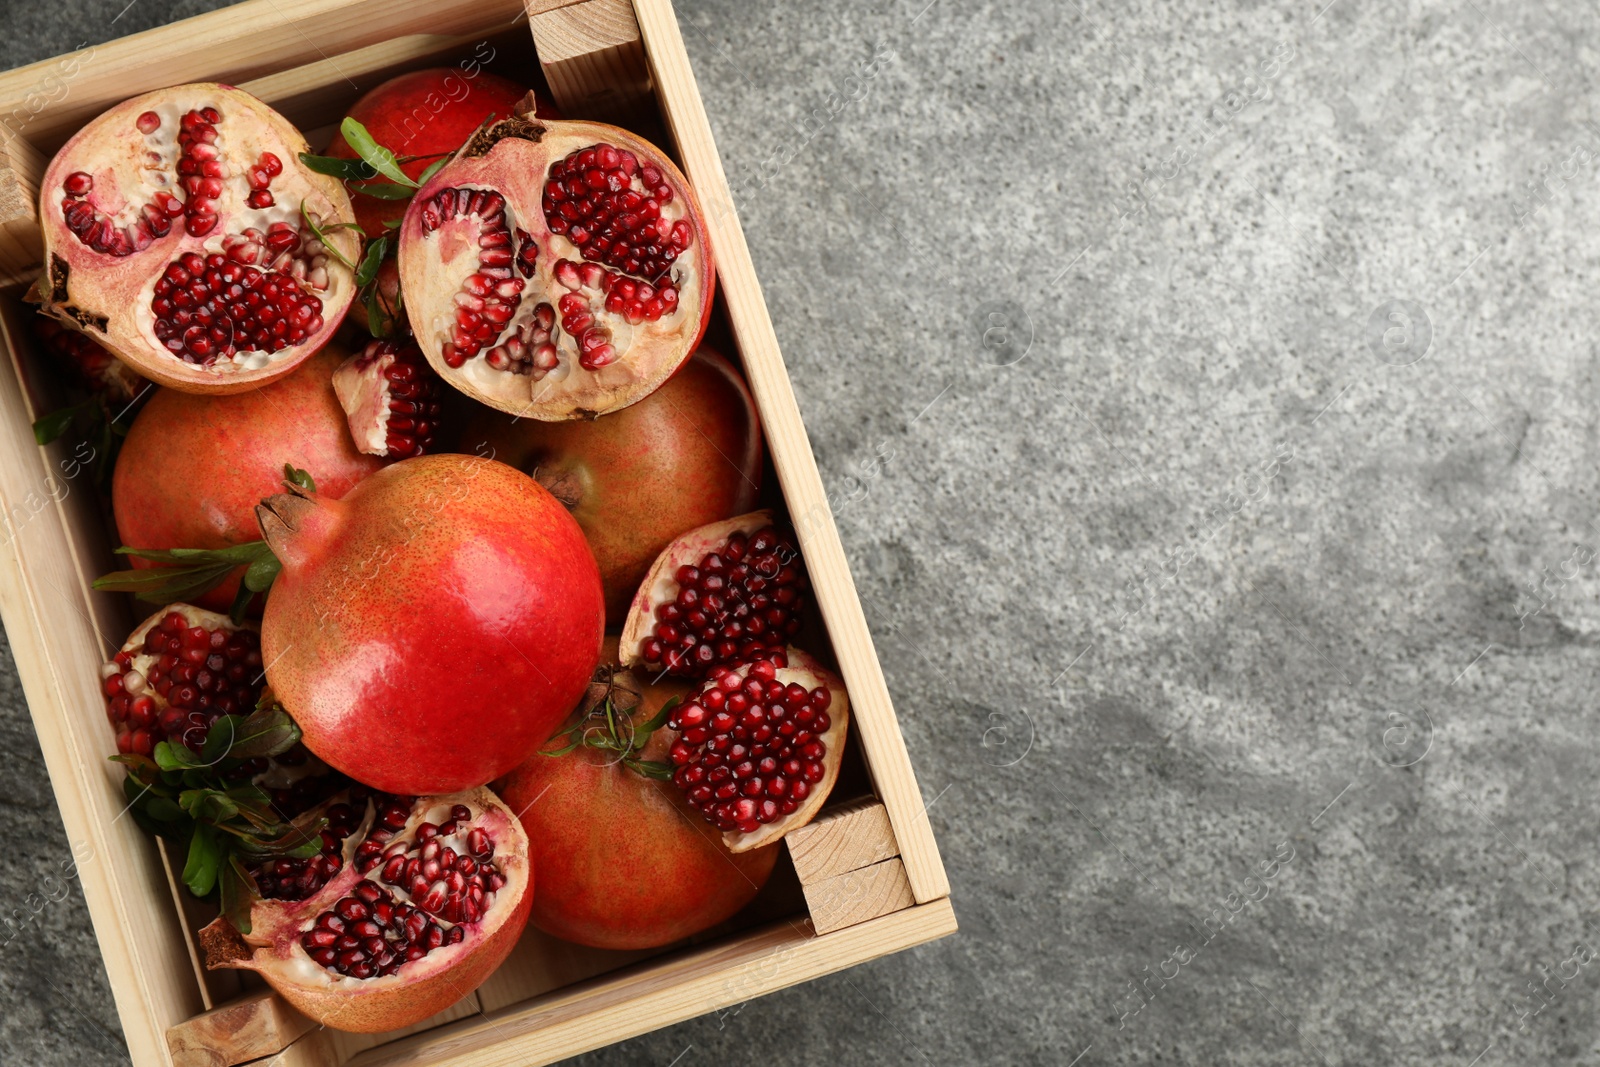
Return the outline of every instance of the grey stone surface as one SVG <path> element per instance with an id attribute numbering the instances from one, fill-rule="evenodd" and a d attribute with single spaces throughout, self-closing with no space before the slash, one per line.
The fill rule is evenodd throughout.
<path id="1" fill-rule="evenodd" d="M 685 0 L 680 16 L 766 291 L 953 882 L 961 935 L 583 1058 L 585 1064 L 1600 1063 L 1597 816 L 1593 680 L 1600 634 L 1596 512 L 1600 139 L 1591 92 L 1600 62 L 1600 13 L 1577 0 L 1071 2 L 748 5 L 729 0 Z M 126 1062 L 80 897 L 47 906 L 26 934 L 0 948 L 0 1062 L 81 1067 Z M 0 729 L 16 754 L 0 792 L 8 834 L 0 900 L 17 901 L 67 852 L 13 674 L 0 671 Z M 9 66 L 191 13 L 205 4 L 64 0 L 6 7 L 0 61 Z"/>

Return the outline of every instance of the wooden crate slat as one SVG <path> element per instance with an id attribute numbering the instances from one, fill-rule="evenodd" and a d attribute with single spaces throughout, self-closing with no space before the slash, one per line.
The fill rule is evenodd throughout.
<path id="1" fill-rule="evenodd" d="M 30 433 L 34 414 L 24 393 L 18 347 L 25 332 L 8 308 L 0 323 L 0 512 L 9 518 L 0 524 L 0 610 L 69 843 L 88 852 L 75 869 L 92 920 L 131 1057 L 139 1064 L 166 1064 L 165 1028 L 202 1008 L 157 850 L 124 812 L 120 778 L 107 758 L 115 749 L 104 716 L 97 666 L 115 647 L 100 612 L 108 606 L 104 596 L 89 596 L 86 570 L 66 529 L 97 532 L 102 527 L 87 484 L 72 485 L 54 501 L 45 474 L 60 478 L 61 447 L 40 450 Z M 106 539 L 101 532 L 87 537 L 91 546 Z"/>
<path id="2" fill-rule="evenodd" d="M 801 545 L 814 591 L 850 694 L 855 728 L 866 754 L 876 790 L 888 812 L 915 897 L 920 903 L 949 895 L 949 886 L 837 530 L 747 246 L 670 0 L 636 0 L 635 6 L 663 111 L 680 150 L 685 170 L 703 203 L 719 268 L 720 293 L 734 327 L 750 386 L 757 400 L 768 445 Z"/>
<path id="3" fill-rule="evenodd" d="M 220 81 L 235 85 L 402 37 L 419 34 L 455 37 L 496 32 L 526 18 L 521 0 L 430 0 L 425 5 L 405 0 L 249 0 L 228 8 L 82 50 L 76 74 L 63 78 L 54 59 L 0 74 L 0 117 L 11 116 L 33 94 L 36 99 L 40 86 L 64 80 L 68 89 L 60 101 L 9 128 L 37 146 L 50 149 L 94 116 L 137 93 L 173 84 L 175 71 L 186 81 Z"/>
<path id="4" fill-rule="evenodd" d="M 738 937 L 565 989 L 519 1006 L 373 1050 L 353 1059 L 347 1067 L 536 1067 L 726 1007 L 955 932 L 957 924 L 948 899 L 941 899 L 823 936 L 814 936 L 808 923 L 782 922 Z"/>

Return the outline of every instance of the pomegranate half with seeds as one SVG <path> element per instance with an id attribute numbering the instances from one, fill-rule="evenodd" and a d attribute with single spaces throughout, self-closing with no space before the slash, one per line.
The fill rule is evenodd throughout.
<path id="1" fill-rule="evenodd" d="M 135 629 L 115 656 L 102 669 L 102 685 L 119 752 L 150 756 L 157 742 L 168 741 L 200 752 L 212 723 L 225 714 L 247 715 L 256 709 L 264 678 L 259 634 L 253 625 L 236 625 L 226 616 L 179 602 L 156 612 Z"/>
<path id="2" fill-rule="evenodd" d="M 811 820 L 828 796 L 837 778 L 848 726 L 848 697 L 841 679 L 802 651 L 793 647 L 767 652 L 744 664 L 719 669 L 694 694 L 672 710 L 667 725 L 680 734 L 669 750 L 675 784 L 683 791 L 688 804 L 719 829 L 729 850 L 739 853 L 770 844 Z"/>
<path id="3" fill-rule="evenodd" d="M 588 683 L 599 657 L 604 624 L 601 584 L 594 559 L 571 515 L 539 484 L 508 465 L 477 457 L 443 454 L 406 459 L 372 475 L 339 501 L 299 492 L 270 497 L 257 511 L 263 534 L 282 567 L 268 598 L 262 622 L 262 647 L 268 683 L 301 727 L 305 746 L 334 768 L 377 789 L 404 794 L 446 793 L 487 784 L 530 756 L 570 712 Z"/>
<path id="4" fill-rule="evenodd" d="M 402 460 L 432 451 L 442 416 L 441 382 L 411 339 L 397 340 L 375 339 L 343 363 L 333 374 L 332 384 L 348 419 L 351 436 L 362 453 Z"/>
<path id="5" fill-rule="evenodd" d="M 689 695 L 689 685 L 672 679 L 651 685 L 615 664 L 615 640 L 608 640 L 608 651 L 569 729 L 494 786 L 521 818 L 538 878 L 531 919 L 538 928 L 565 940 L 610 950 L 655 948 L 701 932 L 733 916 L 756 896 L 770 877 L 779 852 L 775 846 L 730 854 L 716 830 L 688 805 L 680 789 L 669 780 L 668 754 L 677 735 L 656 723 L 669 701 Z"/>
<path id="6" fill-rule="evenodd" d="M 764 652 L 783 649 L 800 630 L 808 586 L 802 559 L 791 534 L 775 527 L 772 511 L 762 510 L 695 529 L 675 539 L 655 560 L 634 598 L 619 644 L 624 665 L 650 673 L 662 672 L 697 679 L 705 678 L 718 668 L 745 662 Z"/>
<path id="7" fill-rule="evenodd" d="M 250 908 L 251 933 L 242 936 L 222 917 L 200 932 L 208 967 L 254 970 L 300 1012 L 333 1029 L 377 1033 L 411 1025 L 447 1008 L 475 989 L 505 960 L 525 926 L 534 886 L 526 836 L 513 813 L 488 789 L 414 799 L 355 790 L 325 807 L 324 851 L 281 875 L 276 865 L 252 871 L 264 897 Z"/>
<path id="8" fill-rule="evenodd" d="M 281 490 L 285 463 L 309 473 L 322 494 L 338 498 L 385 463 L 356 449 L 331 379 L 345 352 L 331 344 L 284 378 L 239 396 L 194 395 L 167 389 L 156 390 L 132 426 L 118 454 L 112 481 L 112 507 L 121 543 L 139 549 L 222 549 L 261 538 L 255 510 L 262 498 Z M 196 601 L 202 606 L 226 612 L 236 593 L 243 568 Z M 138 557 L 130 557 L 136 570 L 158 565 Z"/>
<path id="9" fill-rule="evenodd" d="M 336 225 L 350 220 L 351 204 L 339 180 L 309 171 L 298 159 L 308 146 L 289 122 L 256 98 L 229 86 L 205 83 L 176 86 L 140 95 L 103 113 L 61 147 L 42 179 L 39 208 L 46 270 L 36 289 L 46 311 L 103 345 L 146 377 L 179 390 L 237 393 L 286 374 L 333 335 L 355 293 L 352 264 L 359 254 L 359 237 Z M 323 229 L 320 237 L 306 222 L 307 217 Z"/>
<path id="10" fill-rule="evenodd" d="M 475 135 L 456 157 L 415 194 L 401 226 L 399 252 L 401 281 L 410 321 L 424 352 L 446 380 L 473 398 L 516 415 L 550 421 L 598 416 L 636 403 L 664 382 L 691 353 L 704 330 L 714 287 L 714 267 L 699 204 L 686 179 L 658 148 L 623 130 L 593 122 L 543 121 L 528 115 L 504 120 Z"/>
<path id="11" fill-rule="evenodd" d="M 633 596 L 657 556 L 682 532 L 746 512 L 755 504 L 762 477 L 761 429 L 755 406 L 739 374 L 726 359 L 702 346 L 683 367 L 647 399 L 603 419 L 554 423 L 496 415 L 480 421 L 481 439 L 495 457 L 533 475 L 570 509 L 584 531 L 600 567 L 606 595 L 608 625 L 621 627 Z"/>

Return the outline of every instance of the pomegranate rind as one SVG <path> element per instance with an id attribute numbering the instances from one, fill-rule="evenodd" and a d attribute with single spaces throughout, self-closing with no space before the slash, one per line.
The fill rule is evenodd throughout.
<path id="1" fill-rule="evenodd" d="M 691 354 L 705 331 L 715 286 L 714 261 L 699 199 L 683 174 L 659 149 L 625 130 L 601 123 L 520 118 L 499 123 L 473 138 L 457 157 L 414 194 L 401 227 L 398 254 L 402 289 L 410 322 L 424 353 L 443 378 L 468 396 L 510 414 L 547 421 L 594 418 L 638 402 L 666 381 Z M 544 183 L 552 165 L 573 153 L 604 142 L 658 166 L 674 192 L 674 219 L 683 218 L 694 228 L 692 245 L 673 270 L 679 293 L 676 310 L 658 319 L 631 326 L 615 315 L 606 319 L 621 357 L 593 371 L 579 366 L 577 343 L 562 329 L 555 340 L 560 364 L 541 379 L 492 368 L 481 352 L 454 369 L 444 359 L 443 344 L 457 313 L 455 297 L 478 266 L 476 239 L 450 223 L 426 233 L 422 214 L 432 199 L 447 188 L 495 190 L 505 198 L 510 227 L 527 233 L 538 250 L 533 273 L 522 292 L 519 313 L 543 302 L 553 305 L 570 290 L 555 279 L 557 261 L 584 261 L 572 241 L 549 230 L 542 204 Z"/>
<path id="2" fill-rule="evenodd" d="M 494 786 L 508 805 L 520 813 L 538 880 L 530 921 L 539 929 L 567 941 L 602 949 L 633 950 L 656 948 L 695 935 L 732 917 L 752 900 L 767 883 L 778 857 L 778 848 L 756 849 L 732 857 L 722 843 L 722 835 L 686 802 L 673 783 L 649 779 L 624 766 L 613 753 L 582 747 L 564 755 L 536 754 Z M 648 685 L 631 673 L 618 671 L 615 683 L 640 692 L 640 704 L 625 716 L 635 727 L 656 715 L 670 698 L 686 696 L 692 686 L 674 679 Z M 676 733 L 662 726 L 635 756 L 644 761 L 665 762 Z M 615 663 L 614 639 L 608 638 L 605 663 Z M 599 697 L 590 695 L 579 705 L 581 714 Z"/>
<path id="3" fill-rule="evenodd" d="M 594 674 L 604 630 L 604 606 L 598 568 L 575 520 L 548 491 L 513 467 L 480 457 L 440 454 L 402 460 L 369 477 L 340 501 L 291 495 L 270 498 L 259 510 L 264 535 L 283 566 L 268 599 L 261 627 L 267 679 L 301 727 L 305 746 L 332 767 L 378 790 L 403 795 L 438 794 L 476 787 L 502 776 L 538 749 L 570 713 Z"/>
<path id="4" fill-rule="evenodd" d="M 801 649 L 791 646 L 786 651 L 788 666 L 776 669 L 776 680 L 783 684 L 796 683 L 809 690 L 825 686 L 830 692 L 831 701 L 827 711 L 830 721 L 829 729 L 817 738 L 826 746 L 823 758 L 824 775 L 796 810 L 750 833 L 731 831 L 723 833 L 723 842 L 731 853 L 742 853 L 776 843 L 788 834 L 812 821 L 826 801 L 838 778 L 849 726 L 849 698 L 842 679 Z"/>
<path id="5" fill-rule="evenodd" d="M 582 527 L 599 564 L 606 593 L 608 627 L 621 630 L 638 587 L 660 553 L 681 533 L 755 508 L 762 479 L 762 430 L 754 402 L 741 375 L 726 358 L 702 344 L 676 374 L 645 400 L 599 421 L 544 422 L 493 415 L 480 420 L 486 452 L 534 476 L 567 506 Z"/>
<path id="6" fill-rule="evenodd" d="M 298 343 L 271 354 L 251 350 L 206 366 L 189 363 L 167 351 L 153 332 L 152 291 L 168 265 L 185 252 L 219 252 L 226 234 L 273 221 L 290 221 L 298 230 L 301 206 L 324 227 L 324 240 L 352 264 L 360 255 L 360 239 L 353 231 L 333 228 L 353 216 L 349 199 L 339 179 L 309 171 L 299 163 L 299 154 L 310 149 L 297 129 L 268 105 L 242 90 L 216 83 L 192 83 L 142 94 L 111 108 L 74 135 L 55 156 L 40 183 L 40 215 L 46 270 L 36 289 L 44 312 L 90 336 L 145 377 L 183 392 L 240 393 L 287 374 L 324 344 L 338 328 L 355 294 L 353 271 L 330 256 L 327 268 L 329 287 L 318 292 L 323 326 Z M 117 258 L 91 249 L 68 226 L 62 205 L 64 182 L 79 170 L 93 176 L 94 205 L 113 214 L 144 194 L 140 185 L 149 148 L 136 120 L 148 111 L 162 116 L 162 137 L 175 130 L 185 111 L 210 106 L 223 112 L 230 158 L 236 163 L 216 201 L 219 223 L 207 236 L 189 237 L 181 219 L 141 250 Z M 244 203 L 250 192 L 240 160 L 256 160 L 263 151 L 276 155 L 284 170 L 273 179 L 276 204 L 262 210 Z M 177 189 L 175 172 L 167 171 L 167 192 Z"/>
<path id="7" fill-rule="evenodd" d="M 340 497 L 386 462 L 358 451 L 350 437 L 345 415 L 328 380 L 346 353 L 336 341 L 313 355 L 289 376 L 243 395 L 223 398 L 157 388 L 139 414 L 118 452 L 111 488 L 113 516 L 121 543 L 137 549 L 220 549 L 256 540 L 262 535 L 254 512 L 261 499 L 282 487 L 285 463 L 307 471 L 325 496 Z M 241 566 L 218 587 L 194 599 L 202 607 L 225 612 L 234 601 L 245 568 Z M 158 567 L 156 562 L 129 556 L 133 569 Z M 260 617 L 259 597 L 251 610 Z"/>
<path id="8" fill-rule="evenodd" d="M 680 566 L 697 564 L 707 553 L 717 550 L 734 534 L 750 535 L 775 522 L 771 509 L 762 509 L 694 529 L 674 539 L 660 554 L 651 566 L 632 601 L 619 642 L 621 660 L 624 666 L 649 673 L 649 667 L 643 660 L 642 645 L 654 632 L 656 608 L 675 600 L 681 588 L 675 576 Z"/>
<path id="9" fill-rule="evenodd" d="M 420 821 L 442 822 L 451 805 L 463 802 L 479 812 L 472 825 L 483 827 L 495 844 L 495 862 L 507 879 L 480 922 L 455 924 L 466 927 L 469 935 L 459 944 L 442 946 L 388 976 L 360 979 L 332 973 L 310 960 L 300 940 L 318 916 L 367 878 L 350 862 L 316 894 L 299 902 L 259 901 L 251 909 L 252 932 L 242 937 L 221 917 L 200 933 L 209 967 L 253 970 L 302 1013 L 323 1025 L 346 1032 L 377 1033 L 409 1026 L 444 1010 L 477 988 L 510 954 L 526 925 L 533 896 L 534 872 L 528 858 L 527 837 L 514 813 L 489 789 L 476 789 L 457 794 L 419 799 L 403 835 L 411 833 Z M 369 821 L 346 841 L 347 858 L 371 826 Z"/>
<path id="10" fill-rule="evenodd" d="M 470 75 L 456 67 L 435 67 L 400 74 L 371 89 L 351 106 L 347 116 L 360 122 L 377 141 L 403 157 L 417 157 L 398 165 L 406 175 L 417 180 L 438 154 L 454 152 L 486 121 L 510 116 L 530 90 L 523 86 L 483 70 Z M 375 239 L 389 232 L 384 223 L 402 218 L 407 204 L 356 192 L 352 197 L 356 220 L 369 238 Z M 340 132 L 332 139 L 325 154 L 334 158 L 357 159 L 357 154 Z M 543 99 L 538 106 L 539 114 L 559 117 Z"/>

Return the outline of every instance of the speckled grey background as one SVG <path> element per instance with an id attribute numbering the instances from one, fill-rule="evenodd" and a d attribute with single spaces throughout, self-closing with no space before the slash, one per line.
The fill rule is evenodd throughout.
<path id="1" fill-rule="evenodd" d="M 1600 67 L 1600 10 L 1581 1 L 1179 0 L 753 4 L 684 0 L 685 35 L 743 212 L 747 231 L 954 884 L 960 936 L 583 1058 L 585 1064 L 1500 1064 L 1600 1062 L 1596 711 L 1592 681 L 1600 661 L 1597 350 L 1600 333 L 1600 127 L 1590 95 Z M 51 906 L 0 954 L 0 1063 L 84 1066 L 127 1062 L 80 899 Z M 0 672 L 5 850 L 0 899 L 18 898 L 67 853 L 16 681 Z M 20 64 L 210 7 L 150 0 L 6 1 L 0 64 Z"/>

